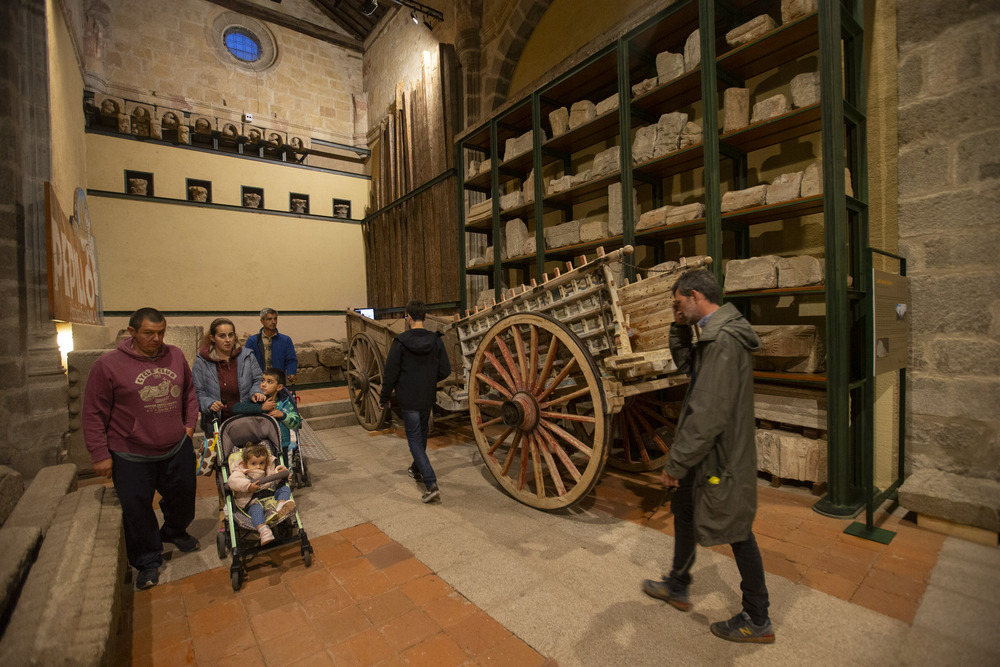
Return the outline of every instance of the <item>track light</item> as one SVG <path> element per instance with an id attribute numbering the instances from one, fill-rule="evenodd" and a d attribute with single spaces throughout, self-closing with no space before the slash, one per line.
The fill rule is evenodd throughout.
<path id="1" fill-rule="evenodd" d="M 415 25 L 419 23 L 415 13 L 414 11 L 411 11 L 411 18 Z"/>
<path id="2" fill-rule="evenodd" d="M 433 26 L 428 19 L 424 19 L 423 23 L 427 28 L 429 30 L 433 31 Z"/>
<path id="3" fill-rule="evenodd" d="M 377 0 L 365 0 L 362 5 L 361 8 L 362 13 L 367 16 L 371 16 L 379 6 Z"/>

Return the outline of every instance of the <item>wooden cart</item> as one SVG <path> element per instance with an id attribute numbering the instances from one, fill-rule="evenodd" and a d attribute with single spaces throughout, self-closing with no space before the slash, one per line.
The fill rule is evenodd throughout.
<path id="1" fill-rule="evenodd" d="M 452 368 L 460 373 L 448 386 L 439 386 L 438 406 L 468 411 L 477 445 L 490 473 L 508 494 L 527 505 L 546 510 L 566 508 L 580 501 L 594 488 L 607 463 L 624 470 L 649 470 L 664 465 L 673 431 L 672 407 L 658 393 L 688 380 L 678 374 L 668 348 L 669 327 L 672 321 L 672 287 L 682 271 L 708 264 L 711 258 L 697 259 L 631 284 L 618 285 L 611 267 L 632 253 L 631 245 L 607 254 L 600 248 L 592 262 L 581 256 L 575 266 L 567 261 L 567 271 L 515 289 L 513 296 L 473 311 L 444 327 Z M 392 337 L 403 329 L 350 314 L 349 388 L 361 423 L 371 429 L 383 424 L 386 417 L 371 398 L 376 383 L 380 388 L 382 364 Z"/>

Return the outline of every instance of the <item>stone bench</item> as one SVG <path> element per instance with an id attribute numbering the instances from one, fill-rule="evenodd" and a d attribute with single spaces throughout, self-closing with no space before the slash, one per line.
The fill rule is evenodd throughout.
<path id="1" fill-rule="evenodd" d="M 0 531 L 0 541 L 4 546 L 0 560 L 0 575 L 5 585 L 3 596 L 8 621 L 0 639 L 0 665 L 65 664 L 92 665 L 110 664 L 121 610 L 122 588 L 125 573 L 124 544 L 120 505 L 113 489 L 98 484 L 76 490 L 76 468 L 72 464 L 46 468 L 39 472 Z"/>
<path id="2" fill-rule="evenodd" d="M 936 470 L 920 470 L 911 474 L 899 489 L 899 504 L 906 509 L 918 513 L 922 518 L 928 517 L 959 526 L 971 527 L 992 535 L 992 546 L 996 545 L 997 539 L 996 534 L 1000 532 L 1000 482 L 988 479 L 963 476 Z M 984 536 L 989 541 L 989 535 L 971 538 L 981 542 Z M 956 535 L 963 536 L 959 530 Z"/>

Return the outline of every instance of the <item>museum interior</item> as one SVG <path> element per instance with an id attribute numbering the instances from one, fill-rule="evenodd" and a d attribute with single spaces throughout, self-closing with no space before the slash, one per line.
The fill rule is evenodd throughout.
<path id="1" fill-rule="evenodd" d="M 1000 5 L 986 0 L 427 0 L 10 0 L 0 4 L 0 250 L 0 328 L 0 542 L 0 663 L 21 664 L 607 665 L 622 664 L 998 664 L 1000 564 Z M 166 543 L 157 585 L 143 591 L 128 561 L 119 495 L 95 467 L 84 441 L 84 398 L 92 367 L 128 335 L 130 314 L 153 306 L 168 320 L 165 338 L 193 366 L 213 320 L 227 317 L 240 345 L 262 330 L 263 308 L 274 308 L 297 353 L 293 398 L 303 419 L 291 480 L 298 512 L 271 549 L 248 548 L 226 503 L 223 464 L 197 476 L 194 552 Z M 740 579 L 728 545 L 699 548 L 689 615 L 642 595 L 642 578 L 669 573 L 674 540 L 673 506 L 661 483 L 690 383 L 669 350 L 675 281 L 692 268 L 710 271 L 762 343 L 751 357 L 758 500 L 754 530 L 766 571 L 777 642 L 767 647 L 722 643 L 708 630 L 740 605 Z M 403 311 L 410 300 L 423 301 L 452 371 L 437 387 L 427 450 L 441 486 L 440 502 L 421 504 L 399 409 L 378 400 L 389 351 L 408 326 Z M 216 436 L 198 426 L 194 448 L 205 452 Z"/>

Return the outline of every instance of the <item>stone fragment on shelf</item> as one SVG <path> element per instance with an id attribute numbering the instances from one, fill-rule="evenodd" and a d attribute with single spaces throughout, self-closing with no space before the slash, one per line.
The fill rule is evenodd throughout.
<path id="1" fill-rule="evenodd" d="M 518 256 L 523 248 L 526 241 L 529 237 L 529 233 L 523 220 L 519 218 L 515 218 L 505 223 L 505 258 Z"/>
<path id="2" fill-rule="evenodd" d="M 810 438 L 792 432 L 775 429 L 757 429 L 755 438 L 758 471 L 768 473 L 779 479 L 804 481 L 821 484 L 827 482 L 827 440 Z"/>
<path id="3" fill-rule="evenodd" d="M 684 52 L 684 68 L 685 72 L 691 71 L 700 65 L 701 54 L 700 37 L 700 31 L 696 30 L 690 34 L 685 43 Z"/>
<path id="4" fill-rule="evenodd" d="M 636 133 L 635 139 L 633 143 L 632 152 L 633 162 L 638 163 L 644 162 L 652 159 L 657 130 L 657 125 L 653 124 L 639 128 Z"/>
<path id="5" fill-rule="evenodd" d="M 524 205 L 524 193 L 520 190 L 516 190 L 516 191 L 506 194 L 500 196 L 500 209 L 504 211 Z"/>
<path id="6" fill-rule="evenodd" d="M 616 236 L 623 234 L 623 210 L 622 187 L 620 182 L 616 182 L 608 185 L 609 228 L 609 235 Z M 632 211 L 633 209 L 633 223 L 637 222 L 639 217 L 639 209 L 637 192 L 634 187 L 632 190 L 633 198 Z"/>
<path id="7" fill-rule="evenodd" d="M 687 123 L 681 133 L 678 148 L 682 149 L 702 143 L 703 138 L 702 133 L 702 129 L 700 125 L 692 121 Z"/>
<path id="8" fill-rule="evenodd" d="M 484 255 L 482 259 L 482 263 L 486 264 L 494 262 L 494 246 L 490 245 L 485 248 Z"/>
<path id="9" fill-rule="evenodd" d="M 559 136 L 565 133 L 569 128 L 569 110 L 565 107 L 561 107 L 549 113 L 549 121 L 551 126 L 553 137 Z"/>
<path id="10" fill-rule="evenodd" d="M 674 151 L 678 148 L 681 133 L 688 121 L 688 114 L 681 112 L 672 112 L 661 115 L 657 124 L 656 136 L 653 148 L 653 157 L 656 158 Z"/>
<path id="11" fill-rule="evenodd" d="M 525 241 L 521 251 L 521 255 L 532 255 L 536 254 L 537 250 L 537 243 L 536 239 L 532 233 Z"/>
<path id="12" fill-rule="evenodd" d="M 580 233 L 580 242 L 587 243 L 607 238 L 610 236 L 609 231 L 609 223 L 605 220 L 597 219 L 588 221 L 581 221 L 579 233 Z"/>
<path id="13" fill-rule="evenodd" d="M 480 168 L 480 162 L 476 160 L 471 160 L 468 167 L 467 174 L 467 178 L 474 176 L 479 174 Z"/>
<path id="14" fill-rule="evenodd" d="M 534 201 L 534 170 L 532 169 L 526 177 L 522 186 L 522 190 L 524 197 L 524 202 L 529 203 Z"/>
<path id="15" fill-rule="evenodd" d="M 721 212 L 725 213 L 742 209 L 764 205 L 768 187 L 767 183 L 742 190 L 730 191 L 723 195 L 721 205 Z"/>
<path id="16" fill-rule="evenodd" d="M 660 53 L 656 57 L 656 65 L 659 84 L 664 84 L 682 75 L 685 71 L 684 62 L 684 54 L 665 51 Z"/>
<path id="17" fill-rule="evenodd" d="M 479 173 L 489 172 L 492 168 L 492 161 L 488 159 L 481 162 L 479 166 Z"/>
<path id="18" fill-rule="evenodd" d="M 820 78 L 818 72 L 810 72 L 801 74 L 792 78 L 790 83 L 792 103 L 795 108 L 800 108 L 816 104 L 820 101 Z"/>
<path id="19" fill-rule="evenodd" d="M 488 214 L 492 209 L 492 199 L 487 199 L 483 201 L 470 206 L 468 216 L 470 218 L 476 218 Z"/>
<path id="20" fill-rule="evenodd" d="M 641 213 L 635 227 L 636 231 L 660 227 L 665 225 L 668 212 L 674 206 L 669 205 L 646 211 Z"/>
<path id="21" fill-rule="evenodd" d="M 724 291 L 733 292 L 750 290 L 771 289 L 778 287 L 778 257 L 773 254 L 745 259 L 736 259 L 728 261 L 725 268 Z"/>
<path id="22" fill-rule="evenodd" d="M 824 265 L 823 260 L 809 255 L 800 255 L 789 257 L 779 257 L 777 263 L 779 288 L 790 287 L 797 287 L 822 284 L 824 280 Z"/>
<path id="23" fill-rule="evenodd" d="M 574 129 L 587 123 L 596 118 L 597 114 L 595 104 L 588 100 L 582 100 L 575 103 L 571 107 L 569 117 L 569 129 Z"/>
<path id="24" fill-rule="evenodd" d="M 754 325 L 753 329 L 761 340 L 761 348 L 753 354 L 753 365 L 755 370 L 797 373 L 816 373 L 824 370 L 824 346 L 817 327 L 813 325 Z"/>
<path id="25" fill-rule="evenodd" d="M 571 186 L 574 187 L 578 185 L 586 182 L 592 180 L 593 176 L 593 169 L 587 169 L 572 176 L 571 182 Z"/>
<path id="26" fill-rule="evenodd" d="M 545 245 L 547 249 L 557 248 L 580 243 L 580 221 L 576 220 L 551 227 L 547 227 L 544 231 Z"/>
<path id="27" fill-rule="evenodd" d="M 565 175 L 559 178 L 554 178 L 549 181 L 547 192 L 550 194 L 555 194 L 570 189 L 572 186 L 573 175 Z"/>
<path id="28" fill-rule="evenodd" d="M 761 122 L 789 112 L 790 106 L 787 97 L 783 94 L 779 93 L 756 103 L 753 107 L 752 115 L 750 120 L 751 124 Z"/>
<path id="29" fill-rule="evenodd" d="M 748 88 L 733 88 L 725 89 L 723 96 L 724 101 L 723 114 L 723 133 L 733 132 L 749 125 L 750 120 L 750 108 L 749 104 L 750 92 Z"/>
<path id="30" fill-rule="evenodd" d="M 657 77 L 653 77 L 644 80 L 637 84 L 633 85 L 631 89 L 633 97 L 638 97 L 642 95 L 656 87 L 658 83 Z"/>
<path id="31" fill-rule="evenodd" d="M 817 160 L 806 168 L 803 175 L 800 191 L 800 197 L 808 197 L 822 194 L 823 190 L 823 181 L 822 160 Z M 845 194 L 852 197 L 854 194 L 853 187 L 849 168 L 845 167 Z"/>
<path id="32" fill-rule="evenodd" d="M 467 260 L 466 267 L 472 267 L 480 265 L 484 263 L 483 257 L 477 256 L 476 257 L 472 257 Z"/>
<path id="33" fill-rule="evenodd" d="M 758 38 L 777 27 L 777 25 L 772 17 L 766 14 L 763 14 L 735 28 L 726 33 L 726 42 L 732 47 L 736 47 L 741 46 Z"/>
<path id="34" fill-rule="evenodd" d="M 765 202 L 768 205 L 779 203 L 799 198 L 803 172 L 790 173 L 782 174 L 775 178 L 768 188 L 766 193 Z"/>
<path id="35" fill-rule="evenodd" d="M 597 178 L 620 170 L 620 147 L 614 146 L 595 155 L 592 167 L 593 178 Z"/>
<path id="36" fill-rule="evenodd" d="M 699 202 L 672 207 L 667 213 L 666 218 L 666 225 L 678 224 L 703 217 L 705 214 L 705 207 L 703 203 Z"/>
<path id="37" fill-rule="evenodd" d="M 505 149 L 504 162 L 508 161 L 517 156 L 531 149 L 533 145 L 533 139 L 532 132 L 529 131 L 519 136 L 507 139 L 505 145 Z"/>
<path id="38" fill-rule="evenodd" d="M 781 7 L 782 23 L 786 24 L 794 20 L 813 12 L 816 12 L 818 7 L 818 0 L 782 0 Z"/>
<path id="39" fill-rule="evenodd" d="M 614 94 L 597 103 L 595 110 L 598 117 L 614 109 L 618 108 L 619 99 L 617 94 Z"/>

